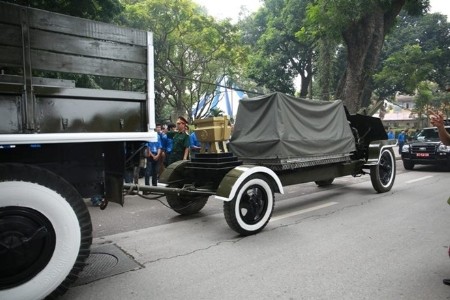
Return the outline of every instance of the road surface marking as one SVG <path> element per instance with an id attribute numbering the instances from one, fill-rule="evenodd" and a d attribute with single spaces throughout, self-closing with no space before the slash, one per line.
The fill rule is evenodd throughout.
<path id="1" fill-rule="evenodd" d="M 313 211 L 324 208 L 334 205 L 338 204 L 338 202 L 330 202 L 324 204 L 297 211 L 289 213 L 275 217 L 271 218 L 270 222 L 290 217 Z"/>
<path id="2" fill-rule="evenodd" d="M 426 176 L 424 177 L 423 177 L 416 179 L 408 181 L 406 181 L 407 184 L 412 183 L 423 180 L 428 179 L 434 177 L 432 176 Z"/>

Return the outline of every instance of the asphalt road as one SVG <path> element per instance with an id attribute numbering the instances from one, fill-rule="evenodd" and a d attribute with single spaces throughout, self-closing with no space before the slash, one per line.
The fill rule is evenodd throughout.
<path id="1" fill-rule="evenodd" d="M 124 208 L 117 207 L 123 217 L 114 221 L 116 214 L 114 206 L 101 213 L 107 215 L 110 222 L 106 226 L 94 213 L 93 220 L 96 225 L 94 245 L 114 244 L 140 264 L 141 268 L 72 288 L 62 299 L 444 299 L 450 299 L 450 287 L 442 284 L 442 278 L 450 278 L 450 261 L 447 254 L 450 237 L 450 207 L 446 202 L 448 195 L 449 172 L 426 166 L 417 166 L 414 171 L 405 171 L 399 166 L 395 185 L 389 193 L 378 194 L 372 189 L 369 176 L 337 178 L 332 188 L 323 189 L 310 184 L 292 186 L 282 198 L 277 200 L 275 210 L 270 223 L 260 234 L 241 238 L 225 224 L 220 203 L 209 203 L 199 216 L 188 218 L 178 216 L 158 202 L 140 203 L 141 199 L 130 199 Z M 112 233 L 108 227 L 112 223 L 122 223 Z M 146 205 L 145 211 L 140 210 L 141 205 Z M 142 223 L 135 219 L 145 219 Z"/>

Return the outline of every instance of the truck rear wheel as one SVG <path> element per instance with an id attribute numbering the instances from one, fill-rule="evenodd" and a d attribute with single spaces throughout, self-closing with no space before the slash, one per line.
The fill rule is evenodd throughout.
<path id="1" fill-rule="evenodd" d="M 392 187 L 394 183 L 396 174 L 396 163 L 395 156 L 393 152 L 392 148 L 383 149 L 378 164 L 370 168 L 370 175 L 373 188 L 379 193 L 383 193 L 389 191 Z"/>
<path id="2" fill-rule="evenodd" d="M 224 202 L 224 213 L 226 221 L 230 228 L 242 235 L 249 235 L 258 233 L 266 226 L 269 221 L 273 211 L 274 205 L 274 195 L 271 186 L 263 176 L 262 176 L 256 174 L 249 177 L 242 183 L 233 199 L 228 202 Z"/>
<path id="3" fill-rule="evenodd" d="M 0 299 L 41 299 L 48 296 L 52 298 L 62 294 L 67 290 L 70 284 L 76 280 L 90 252 L 90 246 L 92 242 L 92 226 L 89 213 L 83 200 L 75 188 L 62 178 L 51 172 L 37 167 L 18 164 L 2 164 L 0 168 Z"/>

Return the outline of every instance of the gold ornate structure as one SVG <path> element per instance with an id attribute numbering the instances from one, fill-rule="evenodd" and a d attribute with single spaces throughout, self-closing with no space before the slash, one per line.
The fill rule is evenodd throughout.
<path id="1" fill-rule="evenodd" d="M 201 143 L 201 148 L 200 153 L 205 153 L 207 148 L 208 153 L 217 153 L 228 152 L 227 148 L 226 143 L 230 138 L 231 134 L 231 129 L 229 120 L 227 116 L 220 116 L 218 117 L 211 117 L 203 119 L 199 119 L 192 121 L 196 126 L 195 132 L 197 138 Z"/>

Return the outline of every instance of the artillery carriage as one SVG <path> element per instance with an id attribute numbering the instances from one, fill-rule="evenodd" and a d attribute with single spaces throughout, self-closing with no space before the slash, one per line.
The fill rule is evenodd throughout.
<path id="1" fill-rule="evenodd" d="M 243 235 L 255 234 L 263 229 L 271 218 L 275 202 L 274 193 L 284 193 L 284 186 L 314 181 L 319 186 L 331 185 L 335 178 L 348 175 L 357 176 L 369 173 L 374 190 L 380 193 L 389 191 L 394 184 L 396 171 L 395 157 L 392 147 L 396 145 L 396 140 L 388 140 L 383 125 L 378 118 L 358 114 L 350 115 L 344 107 L 341 101 L 312 101 L 293 97 L 277 93 L 241 100 L 231 140 L 226 144 L 231 132 L 227 117 L 216 117 L 195 121 L 197 127 L 195 131 L 201 142 L 209 146 L 189 160 L 176 162 L 168 167 L 160 178 L 160 187 L 140 187 L 125 184 L 125 188 L 164 193 L 171 208 L 180 214 L 187 215 L 199 212 L 206 204 L 210 196 L 224 202 L 223 208 L 226 221 L 230 228 Z M 211 149 L 211 145 L 216 145 L 208 153 L 205 149 Z"/>

